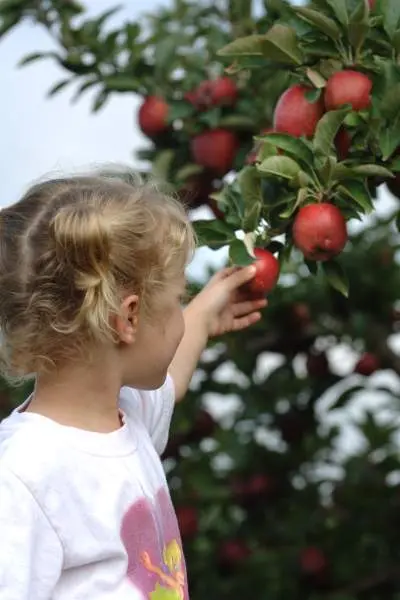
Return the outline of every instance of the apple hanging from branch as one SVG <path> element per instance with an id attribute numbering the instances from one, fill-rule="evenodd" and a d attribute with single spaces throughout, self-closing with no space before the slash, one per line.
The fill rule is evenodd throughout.
<path id="1" fill-rule="evenodd" d="M 254 137 L 256 146 L 235 179 L 213 196 L 224 216 L 223 220 L 195 222 L 200 242 L 216 249 L 228 245 L 231 264 L 244 265 L 259 260 L 257 254 L 262 250 L 270 252 L 280 264 L 279 272 L 290 258 L 293 249 L 300 250 L 311 273 L 321 270 L 335 289 L 347 297 L 349 283 L 337 258 L 344 249 L 348 238 L 347 221 L 361 218 L 375 210 L 370 191 L 370 181 L 392 181 L 400 170 L 400 162 L 394 154 L 400 145 L 400 132 L 396 119 L 400 117 L 400 110 L 394 90 L 400 90 L 400 74 L 396 58 L 390 50 L 390 8 L 365 1 L 354 12 L 328 2 L 317 11 L 311 6 L 288 7 L 293 19 L 309 27 L 310 35 L 300 38 L 294 26 L 276 22 L 267 32 L 237 39 L 220 50 L 219 54 L 234 61 L 235 71 L 246 70 L 249 59 L 256 56 L 261 67 L 263 58 L 269 66 L 275 63 L 277 69 L 286 69 L 292 81 L 276 103 L 272 130 Z M 388 40 L 387 50 L 373 40 L 377 28 Z M 373 19 L 370 12 L 384 11 L 381 20 Z M 266 290 L 270 292 L 274 278 L 271 274 Z M 325 43 L 326 53 L 321 53 L 321 42 Z"/>

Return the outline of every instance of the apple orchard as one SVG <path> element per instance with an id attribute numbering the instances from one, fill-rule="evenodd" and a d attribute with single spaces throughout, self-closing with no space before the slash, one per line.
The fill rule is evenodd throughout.
<path id="1" fill-rule="evenodd" d="M 64 90 L 76 100 L 88 92 L 95 113 L 118 94 L 139 95 L 140 103 L 135 119 L 146 139 L 136 158 L 144 177 L 156 177 L 179 196 L 194 220 L 200 246 L 227 250 L 228 263 L 239 266 L 255 262 L 258 274 L 242 293 L 252 297 L 268 294 L 269 304 L 262 321 L 248 331 L 212 342 L 203 356 L 186 399 L 177 409 L 164 461 L 181 528 L 193 600 L 269 599 L 400 600 L 400 477 L 399 442 L 400 364 L 398 337 L 400 329 L 399 219 L 400 175 L 400 1 L 396 0 L 315 0 L 297 5 L 281 0 L 265 0 L 255 11 L 250 0 L 169 0 L 163 8 L 138 20 L 119 19 L 113 9 L 92 18 L 80 4 L 64 0 L 4 0 L 0 6 L 0 30 L 5 36 L 23 19 L 45 29 L 55 43 L 52 52 L 35 51 L 20 62 L 25 65 L 48 57 L 61 67 L 63 77 L 49 90 L 49 97 Z M 12 389 L 4 381 L 1 402 L 4 415 L 21 397 L 26 389 Z M 191 281 L 193 293 L 201 283 Z"/>

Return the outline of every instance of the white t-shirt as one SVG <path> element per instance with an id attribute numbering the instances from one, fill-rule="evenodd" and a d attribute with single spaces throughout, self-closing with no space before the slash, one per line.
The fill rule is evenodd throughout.
<path id="1" fill-rule="evenodd" d="M 144 392 L 124 387 L 119 394 L 123 425 L 119 430 L 106 434 L 95 433 L 64 426 L 37 414 L 16 410 L 0 424 L 0 600 L 188 600 L 187 577 L 178 526 L 159 455 L 165 449 L 174 403 L 173 381 L 169 377 L 158 391 Z"/>

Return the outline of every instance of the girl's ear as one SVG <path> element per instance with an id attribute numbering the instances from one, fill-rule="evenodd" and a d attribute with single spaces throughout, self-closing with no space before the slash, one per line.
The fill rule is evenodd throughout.
<path id="1" fill-rule="evenodd" d="M 115 330 L 120 342 L 127 344 L 131 344 L 135 342 L 138 325 L 139 311 L 139 297 L 133 294 L 126 297 L 121 304 L 121 313 L 115 317 Z"/>

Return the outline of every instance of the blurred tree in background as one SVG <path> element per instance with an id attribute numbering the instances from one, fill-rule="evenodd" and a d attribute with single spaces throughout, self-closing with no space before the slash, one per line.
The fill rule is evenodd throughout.
<path id="1" fill-rule="evenodd" d="M 262 14 L 255 16 L 250 0 L 171 1 L 170 7 L 112 28 L 113 9 L 95 18 L 88 18 L 85 8 L 72 0 L 3 0 L 0 5 L 0 31 L 4 35 L 24 19 L 45 27 L 55 43 L 53 52 L 31 54 L 22 60 L 23 65 L 46 57 L 62 65 L 66 75 L 49 90 L 51 96 L 70 86 L 76 100 L 89 89 L 95 90 L 93 110 L 98 111 L 116 93 L 138 94 L 144 98 L 137 119 L 150 143 L 137 154 L 145 173 L 167 180 L 190 210 L 207 204 L 216 218 L 195 224 L 202 242 L 213 249 L 229 245 L 231 260 L 240 265 L 250 261 L 254 244 L 267 249 L 280 260 L 280 285 L 273 290 L 263 321 L 249 331 L 214 342 L 204 354 L 185 402 L 179 405 L 164 459 L 186 550 L 193 600 L 254 599 L 400 600 L 400 480 L 399 439 L 400 357 L 396 351 L 396 336 L 400 329 L 397 209 L 383 215 L 381 198 L 389 188 L 395 199 L 400 192 L 398 150 L 400 143 L 400 3 L 396 0 L 317 0 L 297 9 L 281 0 L 264 0 Z M 362 226 L 351 227 L 348 244 L 337 262 L 338 248 L 322 262 L 314 262 L 294 237 L 294 220 L 304 205 L 323 201 L 337 206 L 346 220 L 362 219 Z M 338 86 L 340 93 L 351 90 L 341 101 L 328 100 L 329 78 L 344 68 L 364 73 L 373 85 L 372 104 L 355 107 L 354 77 Z M 289 126 L 279 128 L 275 107 L 282 93 L 293 85 L 302 85 L 299 103 L 288 117 Z M 4 382 L 0 400 L 3 415 L 23 397 L 27 388 L 13 389 Z M 245 244 L 236 238 L 235 230 L 245 231 Z M 310 232 L 319 225 L 311 221 Z"/>

